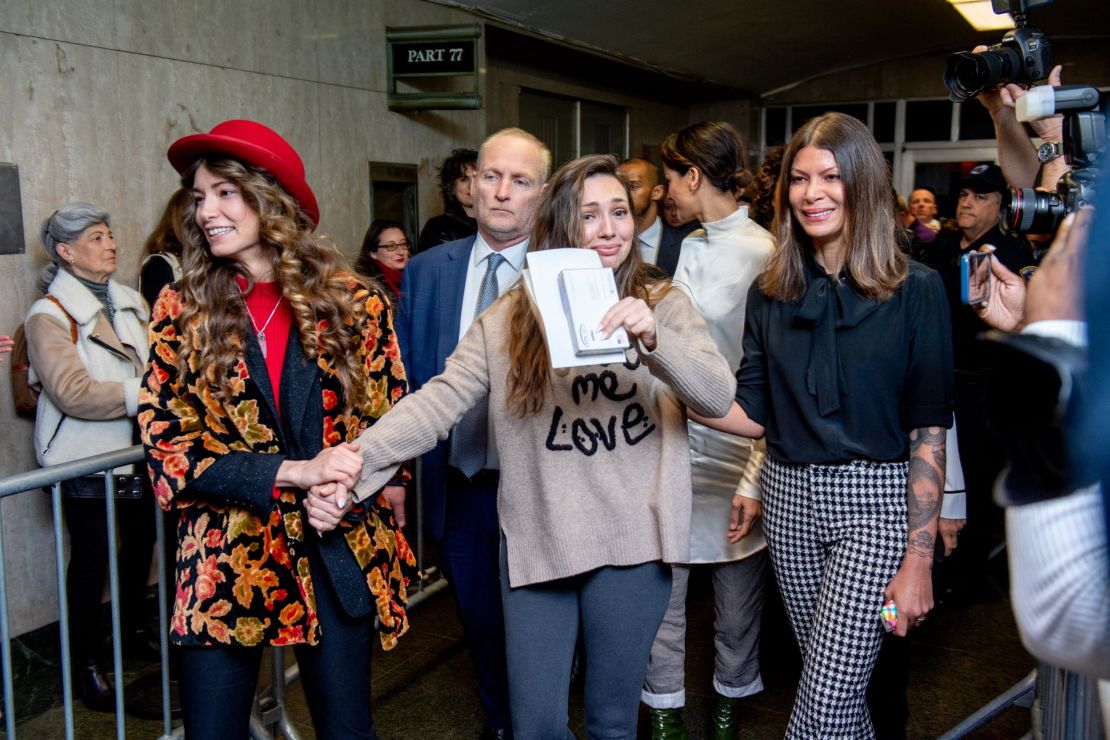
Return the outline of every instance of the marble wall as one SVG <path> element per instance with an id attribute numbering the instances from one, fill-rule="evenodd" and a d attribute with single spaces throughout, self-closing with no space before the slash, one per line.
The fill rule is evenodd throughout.
<path id="1" fill-rule="evenodd" d="M 475 23 L 474 17 L 417 0 L 245 0 L 241 2 L 148 0 L 3 0 L 0 11 L 0 161 L 19 165 L 25 237 L 24 254 L 0 256 L 0 332 L 13 330 L 37 295 L 36 276 L 46 259 L 37 237 L 38 224 L 61 204 L 79 199 L 102 205 L 113 214 L 113 228 L 121 248 L 117 279 L 134 285 L 143 242 L 176 185 L 176 175 L 164 157 L 168 144 L 183 135 L 205 131 L 227 118 L 252 118 L 269 124 L 298 148 L 323 212 L 319 230 L 350 255 L 356 253 L 369 217 L 368 160 L 418 164 L 421 220 L 439 211 L 434 168 L 454 146 L 479 143 L 487 128 L 485 111 L 392 113 L 386 103 L 385 26 Z M 4 547 L 13 633 L 17 634 L 57 619 L 55 596 L 41 585 L 55 582 L 48 497 L 34 492 L 2 501 Z M 13 416 L 6 363 L 0 376 L 0 416 L 5 422 L 0 441 L 0 476 L 34 467 L 31 423 Z"/>

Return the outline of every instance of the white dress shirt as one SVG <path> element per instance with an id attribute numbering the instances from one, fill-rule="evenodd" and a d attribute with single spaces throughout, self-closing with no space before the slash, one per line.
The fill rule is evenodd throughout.
<path id="1" fill-rule="evenodd" d="M 643 260 L 646 264 L 657 265 L 658 253 L 658 248 L 661 240 L 662 232 L 662 219 L 657 215 L 651 226 L 640 233 L 638 238 Z"/>
<path id="2" fill-rule="evenodd" d="M 459 333 L 459 340 L 463 337 L 473 321 L 482 283 L 487 267 L 486 259 L 494 252 L 479 232 L 474 243 L 468 265 L 461 307 Z M 529 239 L 525 239 L 519 243 L 503 249 L 499 253 L 506 259 L 497 269 L 498 291 L 501 296 L 515 285 L 520 276 L 528 246 Z"/>

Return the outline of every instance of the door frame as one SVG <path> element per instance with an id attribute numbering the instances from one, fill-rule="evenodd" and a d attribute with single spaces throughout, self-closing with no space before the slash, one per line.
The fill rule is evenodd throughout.
<path id="1" fill-rule="evenodd" d="M 984 161 L 997 162 L 998 158 L 997 147 L 993 141 L 979 141 L 975 142 L 947 142 L 904 144 L 895 180 L 896 190 L 908 198 L 914 187 L 914 174 L 917 163 L 942 163 L 972 161 L 980 162 Z"/>

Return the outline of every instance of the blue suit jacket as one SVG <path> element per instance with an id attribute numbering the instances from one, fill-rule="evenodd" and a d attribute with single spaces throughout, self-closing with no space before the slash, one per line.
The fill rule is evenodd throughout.
<path id="1" fill-rule="evenodd" d="M 656 266 L 663 270 L 669 276 L 673 278 L 676 270 L 683 240 L 688 235 L 695 229 L 700 228 L 701 224 L 695 220 L 676 228 L 670 226 L 664 222 L 656 259 Z"/>
<path id="2" fill-rule="evenodd" d="M 444 370 L 446 358 L 452 353 L 458 343 L 461 308 L 467 270 L 476 234 L 442 244 L 415 255 L 403 270 L 400 308 L 397 314 L 396 329 L 408 378 L 413 392 Z M 437 540 L 443 535 L 445 512 L 446 476 L 450 440 L 439 444 L 422 458 L 421 479 L 423 498 L 424 527 Z"/>

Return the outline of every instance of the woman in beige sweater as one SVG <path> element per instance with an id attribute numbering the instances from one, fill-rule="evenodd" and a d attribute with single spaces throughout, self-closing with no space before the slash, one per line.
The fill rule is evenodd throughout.
<path id="1" fill-rule="evenodd" d="M 610 332 L 622 325 L 634 341 L 624 363 L 551 371 L 542 333 L 522 286 L 509 292 L 478 318 L 448 360 L 445 372 L 400 403 L 358 440 L 365 462 L 356 497 L 369 493 L 380 473 L 433 447 L 473 405 L 487 402 L 501 463 L 498 509 L 502 532 L 502 584 L 513 731 L 520 738 L 572 738 L 567 728 L 567 691 L 576 636 L 581 628 L 585 650 L 586 729 L 590 737 L 635 737 L 639 692 L 651 646 L 670 593 L 670 563 L 687 557 L 691 505 L 686 408 L 715 417 L 728 411 L 734 392 L 733 375 L 686 296 L 646 271 L 635 245 L 635 228 L 627 187 L 616 175 L 617 160 L 608 156 L 589 156 L 564 164 L 548 184 L 537 214 L 530 250 L 572 246 L 596 250 L 605 266 L 614 268 L 621 300 L 605 315 L 602 328 Z M 317 496 L 337 507 L 341 494 L 319 489 Z"/>

